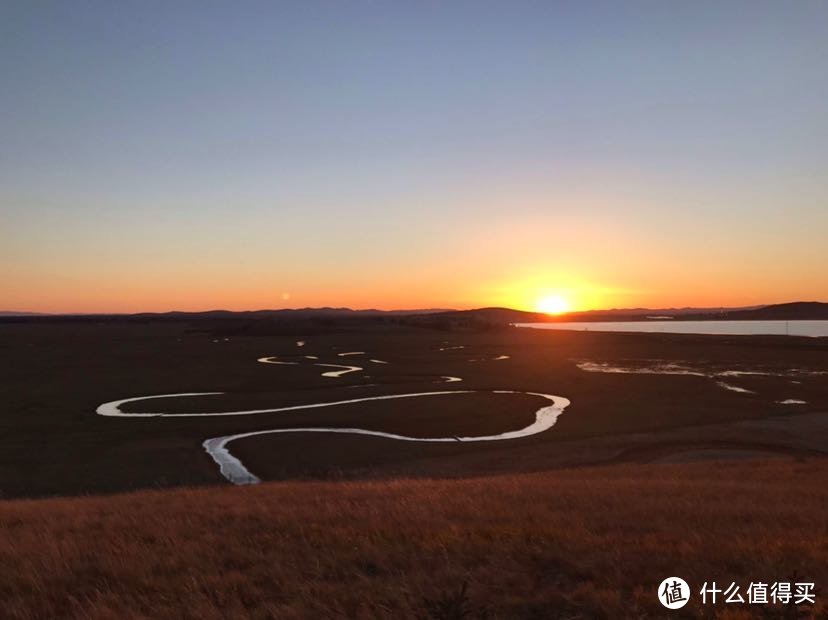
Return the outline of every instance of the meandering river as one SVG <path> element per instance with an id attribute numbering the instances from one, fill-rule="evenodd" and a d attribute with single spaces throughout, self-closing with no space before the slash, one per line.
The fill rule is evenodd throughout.
<path id="1" fill-rule="evenodd" d="M 536 410 L 534 422 L 522 428 L 493 435 L 426 437 L 416 437 L 368 429 L 340 427 L 277 428 L 213 437 L 203 441 L 203 447 L 219 467 L 220 473 L 230 482 L 237 485 L 256 484 L 261 480 L 228 450 L 228 444 L 237 440 L 260 435 L 291 433 L 318 433 L 353 434 L 409 442 L 428 442 L 455 443 L 499 441 L 527 437 L 550 429 L 571 402 L 566 398 L 550 394 L 512 390 L 443 390 L 374 396 L 263 409 L 210 412 L 186 412 L 182 413 L 150 412 L 127 412 L 122 409 L 123 405 L 138 401 L 159 400 L 173 398 L 217 395 L 224 392 L 193 392 L 132 397 L 103 403 L 97 408 L 96 414 L 107 417 L 135 417 L 139 418 L 245 416 L 344 406 L 361 402 L 462 395 L 483 392 L 536 396 L 549 402 Z M 334 367 L 342 370 L 322 372 L 322 377 L 337 378 L 349 373 L 363 370 L 363 367 L 317 362 L 311 364 L 318 367 Z M 278 365 L 298 365 L 299 361 L 279 359 L 277 355 L 257 358 L 258 363 Z M 440 376 L 445 383 L 461 382 L 463 378 L 452 376 Z M 337 357 L 364 356 L 365 352 L 340 352 Z M 501 355 L 492 359 L 501 360 L 509 359 L 508 355 Z M 303 359 L 318 360 L 318 356 L 306 355 Z M 387 365 L 387 361 L 371 359 L 374 363 Z"/>

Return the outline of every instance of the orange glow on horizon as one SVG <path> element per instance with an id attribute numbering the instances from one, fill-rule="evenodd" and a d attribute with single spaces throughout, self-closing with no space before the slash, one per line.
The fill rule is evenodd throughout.
<path id="1" fill-rule="evenodd" d="M 58 313 L 119 313 L 224 310 L 236 311 L 327 306 L 385 310 L 452 309 L 460 310 L 494 306 L 554 314 L 616 308 L 731 307 L 787 302 L 814 297 L 801 278 L 789 277 L 777 285 L 773 295 L 762 294 L 767 284 L 740 277 L 737 273 L 699 284 L 691 273 L 674 269 L 667 275 L 653 268 L 649 271 L 606 273 L 586 261 L 546 267 L 538 257 L 505 263 L 471 261 L 448 273 L 441 264 L 380 266 L 343 278 L 339 272 L 305 271 L 302 277 L 268 268 L 240 270 L 238 265 L 213 262 L 167 270 L 118 265 L 111 267 L 109 263 L 45 274 L 30 268 L 5 280 L 4 297 L 0 310 Z"/>

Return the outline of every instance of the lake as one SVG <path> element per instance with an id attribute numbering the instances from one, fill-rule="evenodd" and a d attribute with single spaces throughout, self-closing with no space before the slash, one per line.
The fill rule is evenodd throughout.
<path id="1" fill-rule="evenodd" d="M 515 323 L 517 327 L 564 330 L 611 332 L 653 332 L 721 335 L 783 335 L 817 337 L 828 337 L 828 320 L 794 320 L 790 321 L 774 320 L 732 321 L 691 321 L 669 320 L 652 320 L 648 321 L 584 322 Z"/>

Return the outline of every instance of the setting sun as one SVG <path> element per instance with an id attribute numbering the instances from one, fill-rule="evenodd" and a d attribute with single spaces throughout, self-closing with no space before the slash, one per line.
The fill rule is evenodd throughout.
<path id="1" fill-rule="evenodd" d="M 537 310 L 547 314 L 561 314 L 570 310 L 570 303 L 564 298 L 558 295 L 552 295 L 540 299 L 537 304 Z"/>

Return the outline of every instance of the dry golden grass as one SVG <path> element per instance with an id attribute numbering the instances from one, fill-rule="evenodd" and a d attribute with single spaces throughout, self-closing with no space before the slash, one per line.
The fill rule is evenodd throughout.
<path id="1" fill-rule="evenodd" d="M 816 460 L 621 466 L 451 481 L 412 480 L 332 483 L 275 483 L 249 488 L 210 488 L 144 492 L 110 497 L 11 501 L 0 504 L 0 592 L 3 618 L 224 618 L 228 617 L 351 618 L 611 618 L 644 617 L 745 617 L 745 611 L 722 605 L 701 607 L 697 596 L 681 612 L 667 612 L 657 602 L 654 590 L 663 577 L 681 575 L 696 591 L 702 582 L 780 581 L 797 574 L 824 587 L 828 571 L 828 461 Z M 818 606 L 805 617 L 822 617 L 826 594 L 818 593 Z M 764 609 L 764 617 L 783 617 L 784 610 Z"/>

